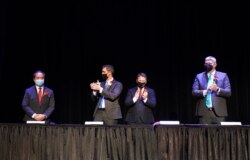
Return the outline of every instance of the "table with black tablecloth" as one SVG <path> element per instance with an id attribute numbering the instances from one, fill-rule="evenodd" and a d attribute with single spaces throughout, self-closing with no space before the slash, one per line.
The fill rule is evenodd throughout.
<path id="1" fill-rule="evenodd" d="M 160 125 L 156 126 L 148 125 L 118 125 L 114 126 L 84 125 L 67 124 L 63 125 L 49 125 L 27 124 L 1 124 L 0 125 L 0 158 L 4 160 L 158 160 L 218 160 L 246 160 L 250 159 L 250 126 L 231 126 L 209 125 Z"/>

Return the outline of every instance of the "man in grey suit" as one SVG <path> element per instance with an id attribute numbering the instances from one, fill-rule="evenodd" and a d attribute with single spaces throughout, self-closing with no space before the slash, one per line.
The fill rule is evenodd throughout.
<path id="1" fill-rule="evenodd" d="M 49 122 L 50 115 L 51 115 L 55 108 L 54 91 L 44 85 L 45 77 L 45 73 L 42 71 L 36 71 L 33 75 L 33 80 L 35 84 L 35 85 L 30 87 L 25 90 L 25 93 L 22 102 L 22 107 L 25 112 L 24 121 L 30 120 L 37 121 L 44 121 Z"/>
<path id="2" fill-rule="evenodd" d="M 146 86 L 147 82 L 147 75 L 144 73 L 139 73 L 137 76 L 136 80 L 137 86 L 132 88 L 128 90 L 127 95 L 125 99 L 125 104 L 129 109 L 126 116 L 126 122 L 129 124 L 150 124 L 154 123 L 154 119 L 153 110 L 156 106 L 156 96 L 154 90 Z"/>
<path id="3" fill-rule="evenodd" d="M 113 75 L 114 73 L 114 69 L 112 65 L 104 65 L 102 68 L 102 76 L 105 81 L 101 82 L 97 81 L 90 84 L 90 88 L 92 89 L 92 93 L 91 96 L 93 101 L 97 102 L 95 110 L 93 115 L 94 119 L 94 121 L 102 121 L 107 125 L 114 125 L 118 123 L 118 119 L 121 119 L 122 117 L 121 109 L 119 103 L 120 94 L 121 94 L 123 87 L 122 83 L 114 79 Z"/>
<path id="4" fill-rule="evenodd" d="M 196 75 L 193 85 L 192 90 L 192 95 L 197 98 L 196 109 L 196 114 L 199 118 L 199 123 L 204 124 L 218 124 L 223 121 L 225 121 L 225 119 L 228 115 L 227 108 L 227 98 L 231 96 L 231 87 L 229 79 L 226 73 L 216 71 L 217 61 L 216 63 L 216 58 L 211 56 L 209 56 L 205 58 L 205 62 L 204 66 L 205 68 L 205 72 L 200 73 Z"/>

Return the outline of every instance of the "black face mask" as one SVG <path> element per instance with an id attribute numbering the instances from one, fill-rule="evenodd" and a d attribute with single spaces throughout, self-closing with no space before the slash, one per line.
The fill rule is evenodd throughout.
<path id="1" fill-rule="evenodd" d="M 204 64 L 204 65 L 206 72 L 210 72 L 213 68 L 214 67 L 210 64 Z"/>
<path id="2" fill-rule="evenodd" d="M 145 87 L 146 83 L 137 82 L 138 87 L 141 88 Z"/>
<path id="3" fill-rule="evenodd" d="M 107 74 L 102 74 L 102 77 L 105 81 L 108 77 Z"/>

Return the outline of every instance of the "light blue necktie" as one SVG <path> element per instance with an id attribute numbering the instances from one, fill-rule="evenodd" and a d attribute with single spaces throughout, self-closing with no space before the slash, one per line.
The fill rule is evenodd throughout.
<path id="1" fill-rule="evenodd" d="M 206 105 L 208 109 L 211 109 L 212 107 L 212 95 L 211 97 L 212 92 L 210 91 L 208 91 L 206 97 Z M 213 82 L 213 77 L 211 73 L 209 74 L 209 78 L 208 82 L 207 87 L 211 86 Z"/>
<path id="2" fill-rule="evenodd" d="M 98 107 L 102 109 L 106 108 L 105 107 L 105 100 L 104 96 L 102 96 Z M 106 89 L 108 87 L 108 83 L 106 81 L 104 89 Z"/>
<path id="3" fill-rule="evenodd" d="M 100 108 L 105 108 L 105 101 L 104 96 L 101 97 L 101 101 L 99 107 Z"/>

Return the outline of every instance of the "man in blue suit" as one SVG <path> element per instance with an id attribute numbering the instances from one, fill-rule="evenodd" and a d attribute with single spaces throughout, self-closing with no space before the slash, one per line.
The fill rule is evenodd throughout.
<path id="1" fill-rule="evenodd" d="M 24 121 L 30 120 L 37 121 L 44 121 L 48 122 L 51 115 L 55 108 L 54 91 L 44 85 L 45 77 L 45 73 L 42 71 L 36 71 L 33 75 L 33 80 L 35 84 L 35 85 L 30 87 L 25 90 L 25 93 L 22 102 L 22 107 L 25 112 Z"/>
<path id="2" fill-rule="evenodd" d="M 90 87 L 92 90 L 91 96 L 92 100 L 96 102 L 96 105 L 95 110 L 93 115 L 94 119 L 94 121 L 103 121 L 105 125 L 114 125 L 118 123 L 118 120 L 122 118 L 121 108 L 120 107 L 119 100 L 123 87 L 122 83 L 114 79 L 113 75 L 114 73 L 114 67 L 111 65 L 104 65 L 102 68 L 102 76 L 104 80 L 105 81 L 99 82 L 99 81 L 91 83 Z"/>
<path id="3" fill-rule="evenodd" d="M 129 109 L 126 116 L 126 122 L 129 124 L 150 124 L 154 123 L 154 119 L 153 110 L 156 106 L 156 96 L 154 90 L 146 86 L 147 82 L 147 77 L 145 73 L 139 73 L 137 76 L 136 80 L 137 86 L 132 88 L 128 90 L 127 95 L 125 99 L 125 104 Z"/>
<path id="4" fill-rule="evenodd" d="M 228 116 L 227 107 L 227 98 L 231 96 L 231 87 L 229 79 L 226 73 L 216 71 L 217 61 L 216 63 L 216 58 L 211 56 L 209 56 L 205 58 L 205 62 L 204 66 L 205 68 L 205 72 L 200 73 L 196 75 L 193 85 L 192 90 L 192 95 L 197 98 L 196 109 L 195 115 L 199 117 L 199 123 L 204 124 L 218 124 L 221 122 L 226 120 L 224 119 Z"/>

